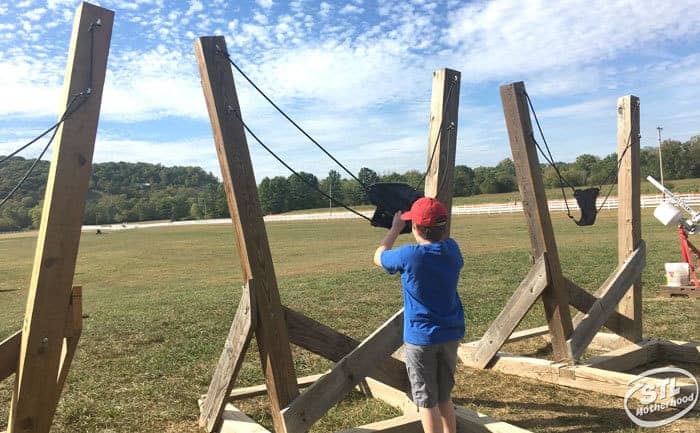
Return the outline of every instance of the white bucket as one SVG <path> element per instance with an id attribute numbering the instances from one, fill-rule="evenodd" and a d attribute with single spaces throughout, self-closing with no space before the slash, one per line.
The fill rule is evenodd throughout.
<path id="1" fill-rule="evenodd" d="M 654 213 L 655 218 L 667 227 L 674 226 L 678 224 L 680 220 L 681 215 L 681 211 L 669 202 L 663 202 L 655 208 Z"/>
<path id="2" fill-rule="evenodd" d="M 667 286 L 676 287 L 684 286 L 688 285 L 689 281 L 689 267 L 688 263 L 682 262 L 676 263 L 665 263 L 665 267 L 666 275 Z"/>

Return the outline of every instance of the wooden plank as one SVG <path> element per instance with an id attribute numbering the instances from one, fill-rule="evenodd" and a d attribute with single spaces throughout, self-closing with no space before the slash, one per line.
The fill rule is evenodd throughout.
<path id="1" fill-rule="evenodd" d="M 266 395 L 267 391 L 266 384 L 258 385 L 234 389 L 233 389 L 226 400 L 228 402 Z M 312 384 L 326 373 L 318 374 L 306 376 L 298 378 L 297 386 L 301 389 L 309 386 Z"/>
<path id="2" fill-rule="evenodd" d="M 586 362 L 586 366 L 614 371 L 626 371 L 652 362 L 658 359 L 659 352 L 659 342 L 652 340 L 630 344 L 615 350 L 590 358 Z"/>
<path id="3" fill-rule="evenodd" d="M 542 326 L 513 332 L 508 338 L 506 342 L 510 343 L 519 341 L 548 334 L 549 330 L 548 326 L 544 325 L 546 326 Z"/>
<path id="4" fill-rule="evenodd" d="M 553 356 L 559 360 L 573 360 L 567 341 L 573 330 L 569 309 L 568 291 L 562 272 L 555 238 L 547 203 L 547 199 L 545 191 L 527 103 L 524 82 L 517 82 L 500 87 L 500 91 L 509 139 L 516 171 L 516 175 L 523 203 L 523 209 L 526 217 L 534 257 L 540 257 L 545 251 L 548 255 L 548 266 L 550 274 L 550 283 L 547 289 L 543 291 L 542 296 L 547 321 L 552 339 Z"/>
<path id="5" fill-rule="evenodd" d="M 452 208 L 454 168 L 457 140 L 457 130 L 461 72 L 449 69 L 441 69 L 433 73 L 431 109 L 428 139 L 427 172 L 424 191 L 426 196 L 437 198 L 448 209 Z M 447 233 L 449 236 L 450 221 L 448 212 L 448 220 Z"/>
<path id="6" fill-rule="evenodd" d="M 59 402 L 60 394 L 65 384 L 74 357 L 77 350 L 78 343 L 82 333 L 82 286 L 73 286 L 71 293 L 71 298 L 69 306 L 69 310 L 64 333 L 64 337 L 57 383 L 57 393 L 55 403 L 52 407 L 53 412 L 50 416 L 52 419 Z"/>
<path id="7" fill-rule="evenodd" d="M 410 412 L 416 412 L 416 406 L 409 398 L 406 392 L 401 391 L 394 388 L 381 382 L 368 377 L 366 378 L 366 382 L 371 394 L 371 398 L 376 398 L 406 414 Z"/>
<path id="8" fill-rule="evenodd" d="M 244 360 L 254 329 L 257 318 L 255 304 L 250 300 L 255 298 L 255 285 L 254 280 L 249 280 L 247 285 L 243 288 L 243 292 L 216 368 L 208 389 L 207 396 L 201 408 L 199 423 L 200 427 L 204 427 L 209 432 L 216 431 L 220 426 L 227 401 Z"/>
<path id="9" fill-rule="evenodd" d="M 598 291 L 594 294 L 588 292 L 569 279 L 565 278 L 565 280 L 569 294 L 570 304 L 580 312 L 574 317 L 573 322 L 576 326 L 582 321 L 586 314 L 599 298 L 603 294 Z M 629 326 L 630 319 L 616 311 L 613 311 L 611 316 L 605 324 L 607 328 L 616 333 L 621 333 L 624 326 Z M 609 286 L 604 283 L 601 288 L 605 288 Z M 611 281 L 609 277 L 607 281 Z M 614 275 L 613 273 L 610 277 Z"/>
<path id="10" fill-rule="evenodd" d="M 274 427 L 279 432 L 286 431 L 280 411 L 299 395 L 289 340 L 279 295 L 275 272 L 259 201 L 254 173 L 243 125 L 236 115 L 241 113 L 230 64 L 224 54 L 227 50 L 224 36 L 199 38 L 195 45 L 195 50 L 200 72 L 202 85 L 211 123 L 230 214 L 232 218 L 244 280 L 255 280 L 255 301 L 258 319 L 255 332 L 269 394 Z"/>
<path id="11" fill-rule="evenodd" d="M 22 331 L 17 331 L 16 333 L 10 336 L 1 342 L 0 343 L 0 382 L 4 380 L 8 377 L 16 373 L 19 357 L 22 335 Z"/>
<path id="12" fill-rule="evenodd" d="M 334 362 L 338 362 L 358 346 L 360 342 L 287 307 L 283 307 L 289 333 L 290 342 Z M 391 356 L 379 362 L 375 369 L 370 372 L 369 376 L 395 388 L 405 391 L 409 389 L 409 384 L 405 363 Z"/>
<path id="13" fill-rule="evenodd" d="M 376 367 L 378 362 L 390 356 L 396 349 L 402 345 L 403 313 L 403 308 L 387 321 L 351 352 L 336 364 L 330 372 L 322 377 L 289 405 L 283 412 L 287 433 L 300 433 L 305 432 L 332 407 L 337 403 Z"/>
<path id="14" fill-rule="evenodd" d="M 638 248 L 642 240 L 642 226 L 640 193 L 641 175 L 640 152 L 640 106 L 638 97 L 630 95 L 617 99 L 617 138 L 618 146 L 617 155 L 621 158 L 618 176 L 618 264 L 622 264 L 631 253 Z M 621 314 L 632 321 L 623 323 L 621 335 L 631 341 L 636 342 L 642 340 L 642 284 L 641 275 L 633 281 L 628 290 L 619 303 L 618 310 Z"/>
<path id="15" fill-rule="evenodd" d="M 569 341 L 574 358 L 579 359 L 583 354 L 595 335 L 612 314 L 620 300 L 631 285 L 640 278 L 645 262 L 645 245 L 642 240 L 638 247 L 616 271 L 613 278 L 608 283 L 609 287 L 600 290 L 606 294 L 598 299 L 581 322 L 574 331 Z"/>
<path id="16" fill-rule="evenodd" d="M 549 285 L 546 252 L 536 262 L 510 298 L 505 306 L 482 337 L 473 354 L 471 366 L 478 368 L 485 368 L 491 359 L 503 345 L 539 297 L 543 290 Z"/>
<path id="17" fill-rule="evenodd" d="M 74 96 L 86 91 L 86 82 L 90 87 L 90 94 L 79 107 L 58 129 L 52 154 L 28 297 L 16 384 L 16 393 L 13 398 L 8 427 L 9 433 L 31 432 L 35 433 L 48 432 L 52 421 L 53 405 L 58 395 L 57 381 L 63 338 L 79 243 L 86 196 L 92 169 L 92 160 L 101 102 L 114 15 L 112 11 L 83 2 L 76 11 L 68 58 L 62 106 L 67 108 Z M 88 31 L 99 19 L 101 26 Z"/>
<path id="18" fill-rule="evenodd" d="M 272 433 L 253 420 L 232 404 L 227 404 L 222 415 L 222 422 L 221 427 L 218 433 Z M 204 402 L 200 400 L 200 410 Z"/>
<path id="19" fill-rule="evenodd" d="M 589 345 L 589 349 L 608 351 L 614 350 L 621 347 L 629 344 L 629 341 L 623 338 L 618 335 L 611 333 L 602 332 L 598 332 L 592 341 Z"/>
<path id="20" fill-rule="evenodd" d="M 509 355 L 500 351 L 494 358 L 491 369 L 502 373 L 531 379 L 547 383 L 609 395 L 624 397 L 629 388 L 629 383 L 639 377 L 637 375 L 584 366 L 572 366 L 561 363 L 535 358 Z M 664 384 L 664 380 L 651 377 L 647 377 L 639 380 L 653 386 L 660 386 Z M 473 347 L 462 345 L 459 350 L 459 357 L 469 356 Z M 687 392 L 694 388 L 694 384 L 679 384 L 681 391 Z M 700 410 L 696 405 L 695 411 Z"/>
<path id="21" fill-rule="evenodd" d="M 459 406 L 455 406 L 455 410 L 457 425 L 457 429 L 458 433 L 530 433 L 530 431 L 505 422 L 496 420 L 484 414 Z"/>
<path id="22" fill-rule="evenodd" d="M 696 298 L 700 298 L 700 288 L 691 285 L 685 286 L 671 286 L 661 285 L 661 295 L 668 297 L 677 297 Z"/>
<path id="23" fill-rule="evenodd" d="M 658 343 L 660 353 L 659 354 L 659 360 L 666 360 L 675 362 L 690 363 L 700 363 L 700 345 L 695 342 L 684 342 L 660 341 Z"/>
<path id="24" fill-rule="evenodd" d="M 358 427 L 340 431 L 336 433 L 370 433 L 374 432 L 391 433 L 423 433 L 423 429 L 419 417 L 417 413 L 413 414 L 407 414 L 397 417 L 368 424 Z"/>

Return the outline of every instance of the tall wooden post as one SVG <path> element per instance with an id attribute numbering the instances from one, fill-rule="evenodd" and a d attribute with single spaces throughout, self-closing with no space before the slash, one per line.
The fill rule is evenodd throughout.
<path id="1" fill-rule="evenodd" d="M 49 431 L 59 394 L 59 371 L 65 327 L 68 313 L 87 190 L 92 168 L 92 160 L 114 15 L 112 11 L 83 2 L 77 9 L 69 52 L 62 108 L 62 113 L 76 94 L 86 90 L 86 84 L 91 86 L 90 97 L 59 127 L 48 178 L 22 334 L 22 342 L 9 423 L 9 433 L 31 432 L 36 433 Z M 88 31 L 99 19 L 101 26 Z M 92 84 L 88 83 L 92 70 Z"/>
<path id="2" fill-rule="evenodd" d="M 551 336 L 554 355 L 557 360 L 573 360 L 567 340 L 573 329 L 569 308 L 567 285 L 562 272 L 542 178 L 541 169 L 534 140 L 527 101 L 523 81 L 507 85 L 501 86 L 500 91 L 509 138 L 525 215 L 527 220 L 531 243 L 534 257 L 539 257 L 547 252 L 547 263 L 551 282 L 542 294 L 545 312 Z"/>
<path id="3" fill-rule="evenodd" d="M 618 178 L 618 194 L 619 198 L 618 213 L 618 262 L 622 263 L 639 245 L 642 239 L 641 228 L 640 180 L 640 147 L 639 134 L 640 120 L 639 97 L 629 95 L 619 98 L 617 102 L 617 134 L 618 148 L 617 152 L 620 163 Z M 618 310 L 621 314 L 631 319 L 621 330 L 621 335 L 627 339 L 635 342 L 642 339 L 642 289 L 641 278 L 638 278 L 620 302 Z"/>
<path id="4" fill-rule="evenodd" d="M 449 211 L 452 206 L 454 170 L 455 162 L 458 115 L 460 84 L 461 72 L 449 69 L 441 69 L 433 73 L 431 108 L 428 142 L 428 160 L 427 165 L 428 169 L 425 184 L 425 195 L 429 197 L 435 197 L 445 205 Z M 447 231 L 449 235 L 449 218 Z"/>
<path id="5" fill-rule="evenodd" d="M 195 50 L 216 147 L 222 173 L 222 178 L 234 227 L 241 264 L 245 281 L 255 280 L 254 303 L 257 310 L 257 323 L 255 331 L 264 371 L 275 430 L 279 433 L 287 431 L 280 411 L 299 395 L 287 330 L 281 303 L 272 259 L 259 201 L 255 179 L 243 125 L 237 116 L 242 117 L 230 65 L 226 57 L 227 49 L 224 37 L 200 37 L 195 45 Z"/>

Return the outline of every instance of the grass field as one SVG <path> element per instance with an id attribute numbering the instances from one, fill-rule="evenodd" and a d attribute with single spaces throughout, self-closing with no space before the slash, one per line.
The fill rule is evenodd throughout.
<path id="1" fill-rule="evenodd" d="M 83 234 L 74 283 L 84 286 L 84 332 L 55 421 L 55 432 L 197 432 L 197 398 L 206 390 L 241 293 L 241 272 L 230 225 L 134 230 L 97 235 Z M 360 340 L 401 307 L 400 281 L 371 266 L 371 255 L 384 232 L 357 220 L 334 222 L 271 223 L 267 225 L 283 303 Z M 488 371 L 478 371 L 459 366 L 455 402 L 536 432 L 641 432 L 626 417 L 619 398 L 549 386 Z M 530 264 L 529 239 L 522 214 L 489 217 L 456 217 L 453 223 L 453 235 L 461 245 L 466 260 L 458 287 L 467 313 L 467 340 L 479 339 L 526 273 Z M 643 231 L 648 247 L 647 267 L 644 273 L 644 328 L 647 336 L 695 341 L 699 340 L 700 306 L 696 300 L 659 298 L 657 289 L 663 278 L 663 262 L 678 260 L 676 231 L 664 228 L 645 211 Z M 616 212 L 605 212 L 593 227 L 578 228 L 561 213 L 552 214 L 565 275 L 593 292 L 616 266 Z M 35 232 L 0 236 L 0 339 L 21 327 L 36 238 Z M 393 408 L 352 395 L 313 428 L 312 432 L 330 432 L 397 415 Z M 294 348 L 295 365 L 299 375 L 318 373 L 330 367 L 330 363 Z M 237 384 L 241 386 L 263 383 L 255 346 L 251 348 Z M 264 398 L 240 404 L 245 411 L 268 427 L 270 423 Z M 10 380 L 0 385 L 0 431 L 4 430 L 10 395 Z M 699 428 L 697 418 L 682 420 L 656 431 L 691 431 Z M 541 302 L 529 314 L 520 328 L 545 324 Z M 539 338 L 517 346 L 523 354 L 545 350 L 545 343 Z"/>

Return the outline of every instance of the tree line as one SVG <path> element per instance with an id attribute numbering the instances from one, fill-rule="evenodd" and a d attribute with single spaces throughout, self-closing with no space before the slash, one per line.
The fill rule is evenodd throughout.
<path id="1" fill-rule="evenodd" d="M 159 164 L 115 162 L 93 164 L 83 224 L 105 224 L 164 219 L 175 220 L 229 217 L 223 185 L 215 176 L 198 167 L 166 167 Z M 331 170 L 323 180 L 310 173 L 300 172 L 303 181 L 294 175 L 265 177 L 257 187 L 263 213 L 268 214 L 329 206 L 329 200 L 318 193 L 317 188 L 336 200 L 351 206 L 368 204 L 362 185 L 353 179 L 342 178 L 337 171 Z M 0 208 L 0 231 L 13 231 L 39 227 L 49 163 L 41 160 L 22 186 L 7 203 Z M 467 196 L 485 193 L 516 192 L 515 165 L 508 157 L 495 166 L 471 168 L 465 165 L 455 166 L 453 190 L 455 196 Z M 588 154 L 580 155 L 571 163 L 558 162 L 557 167 L 567 182 L 574 186 L 596 185 L 615 182 L 618 159 L 616 152 L 602 158 Z M 700 136 L 695 136 L 685 142 L 667 140 L 662 143 L 664 179 L 700 178 Z M 358 179 L 367 186 L 377 182 L 399 182 L 422 188 L 423 172 L 412 170 L 402 173 L 381 173 L 363 166 L 358 173 Z M 22 177 L 33 161 L 17 156 L 0 165 L 0 198 L 4 198 Z M 642 176 L 651 175 L 659 179 L 658 147 L 641 149 L 640 159 Z M 561 183 L 553 167 L 542 165 L 545 187 L 557 187 Z"/>

